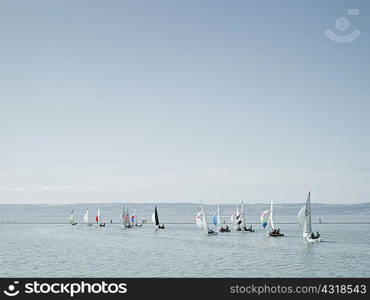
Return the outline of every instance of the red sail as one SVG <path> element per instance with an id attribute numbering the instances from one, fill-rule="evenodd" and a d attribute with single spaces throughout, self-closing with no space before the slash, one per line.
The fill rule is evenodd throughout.
<path id="1" fill-rule="evenodd" d="M 99 220 L 98 216 L 96 216 L 96 217 L 96 221 L 98 224 Z"/>

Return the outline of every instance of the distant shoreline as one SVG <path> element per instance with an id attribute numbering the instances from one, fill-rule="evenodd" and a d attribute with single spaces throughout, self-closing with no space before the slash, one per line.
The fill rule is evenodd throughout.
<path id="1" fill-rule="evenodd" d="M 0 225 L 12 225 L 16 224 L 31 225 L 70 225 L 70 223 L 66 222 L 0 222 Z M 343 224 L 370 224 L 370 222 L 320 222 L 322 223 L 316 222 L 312 222 L 312 224 L 324 225 Z M 165 222 L 165 224 L 180 225 L 194 225 L 194 223 L 188 222 Z M 279 224 L 287 224 L 298 225 L 298 223 L 296 222 L 279 222 Z M 105 226 L 112 225 L 121 225 L 122 223 L 113 222 L 111 223 L 107 222 Z M 151 223 L 146 223 L 148 224 L 143 224 L 143 227 L 148 227 L 155 224 Z M 257 223 L 249 222 L 248 224 L 256 225 L 260 225 L 262 223 Z M 87 225 L 83 223 L 79 223 L 75 225 L 86 226 L 88 226 Z M 221 224 L 232 224 L 234 223 L 230 223 L 226 222 Z M 93 226 L 97 226 L 97 224 L 93 224 Z"/>
<path id="2" fill-rule="evenodd" d="M 54 206 L 61 206 L 84 205 L 116 205 L 120 204 L 131 205 L 168 205 L 173 204 L 180 205 L 178 204 L 185 205 L 199 205 L 200 202 L 76 202 L 74 203 L 0 203 L 0 205 L 31 205 Z M 270 202 L 262 203 L 249 203 L 245 200 L 237 200 L 239 201 L 228 202 L 230 203 L 212 202 L 207 202 L 203 201 L 203 205 L 235 205 L 243 201 L 245 205 L 270 205 Z M 366 205 L 370 205 L 370 202 L 345 203 L 336 203 L 314 202 L 310 202 L 314 205 L 326 205 L 331 206 L 335 205 L 340 206 L 349 206 Z M 300 205 L 306 203 L 303 201 L 301 202 L 274 202 L 274 205 Z"/>

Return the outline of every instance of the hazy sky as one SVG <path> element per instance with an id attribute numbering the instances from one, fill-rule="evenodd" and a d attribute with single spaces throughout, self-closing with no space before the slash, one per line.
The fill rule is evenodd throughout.
<path id="1" fill-rule="evenodd" d="M 313 202 L 350 203 L 370 201 L 370 54 L 370 1 L 262 1 L 233 0 L 161 1 L 0 1 L 0 203 L 132 202 L 198 201 L 201 196 L 208 202 L 228 203 L 243 200 L 247 202 L 268 202 L 273 193 L 276 202 L 303 202 L 310 188 Z M 328 29 L 341 37 L 359 29 L 361 35 L 350 43 L 338 43 L 328 38 L 323 32 Z M 347 17 L 351 27 L 341 32 L 335 25 L 339 17 Z M 347 15 L 348 9 L 359 9 L 359 15 Z"/>

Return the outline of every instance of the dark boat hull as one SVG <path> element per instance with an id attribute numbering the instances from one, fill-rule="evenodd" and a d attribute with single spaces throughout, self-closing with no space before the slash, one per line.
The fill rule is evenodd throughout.
<path id="1" fill-rule="evenodd" d="M 274 237 L 282 237 L 285 235 L 280 233 L 279 234 L 273 233 L 272 233 L 270 231 L 269 236 Z"/>

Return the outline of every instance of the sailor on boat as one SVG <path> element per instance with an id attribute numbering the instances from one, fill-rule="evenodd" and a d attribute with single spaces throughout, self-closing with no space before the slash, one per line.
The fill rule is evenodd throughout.
<path id="1" fill-rule="evenodd" d="M 227 227 L 223 227 L 221 226 L 219 231 L 222 232 L 230 232 L 231 231 L 228 225 L 225 226 Z"/>
<path id="2" fill-rule="evenodd" d="M 243 227 L 244 232 L 245 231 L 250 232 L 254 232 L 254 229 L 253 231 L 252 226 L 251 224 L 248 228 L 245 224 Z"/>
<path id="3" fill-rule="evenodd" d="M 318 239 L 320 237 L 320 233 L 318 231 L 316 235 L 312 232 L 311 235 L 311 239 Z"/>

